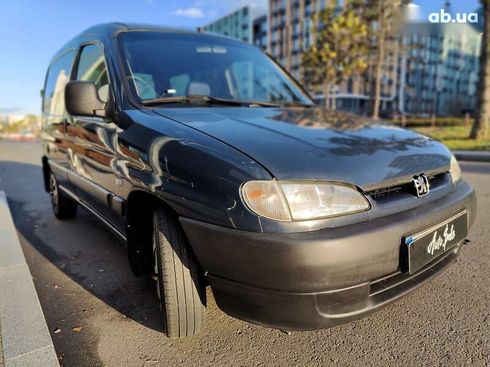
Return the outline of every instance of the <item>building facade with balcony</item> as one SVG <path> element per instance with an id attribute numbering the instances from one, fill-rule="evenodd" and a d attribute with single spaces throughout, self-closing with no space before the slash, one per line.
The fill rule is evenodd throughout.
<path id="1" fill-rule="evenodd" d="M 314 14 L 333 4 L 333 0 L 269 0 L 269 50 L 273 57 L 291 73 L 299 82 L 305 83 L 304 72 L 302 65 L 302 54 L 309 49 L 313 41 L 312 32 L 314 24 L 312 19 Z M 351 78 L 341 85 L 335 87 L 336 104 L 337 108 L 362 114 L 366 114 L 371 108 L 370 96 L 371 80 L 365 75 L 359 75 Z M 324 96 L 322 92 L 316 92 L 312 86 L 306 85 L 307 89 L 313 94 L 316 101 L 320 103 L 324 101 Z M 335 2 L 339 8 L 343 6 L 343 1 Z M 394 76 L 392 71 L 390 76 Z"/>
<path id="2" fill-rule="evenodd" d="M 479 30 L 467 24 L 453 24 L 419 23 L 407 26 L 401 38 L 388 42 L 381 81 L 381 102 L 380 111 L 383 116 L 403 115 L 460 115 L 474 110 L 476 104 L 481 36 Z M 312 15 L 331 4 L 331 0 L 269 0 L 268 13 L 259 15 L 256 9 L 250 6 L 243 7 L 203 27 L 206 30 L 237 38 L 268 50 L 276 60 L 284 66 L 295 78 L 304 84 L 304 77 L 302 65 L 302 54 L 312 45 Z M 335 89 L 336 108 L 366 115 L 370 114 L 372 106 L 374 68 L 371 61 L 369 68 L 361 75 L 354 76 Z M 323 102 L 324 96 L 307 85 L 317 102 Z M 337 1 L 338 6 L 342 6 L 343 1 Z"/>
<path id="3" fill-rule="evenodd" d="M 410 25 L 405 32 L 403 40 L 405 52 L 400 55 L 400 66 L 397 98 L 398 102 L 398 111 L 405 114 L 434 115 L 460 115 L 473 112 L 476 104 L 479 74 L 479 60 L 481 45 L 481 34 L 472 26 L 462 23 L 424 23 Z"/>
<path id="4" fill-rule="evenodd" d="M 263 49 L 267 49 L 268 38 L 267 16 L 264 11 L 256 7 L 247 5 L 239 8 L 232 12 L 202 27 L 203 30 L 216 33 L 235 38 L 248 43 L 254 44 Z"/>
<path id="5" fill-rule="evenodd" d="M 263 50 L 267 50 L 269 41 L 268 36 L 269 32 L 268 27 L 268 14 L 264 14 L 259 16 L 253 20 L 253 44 Z"/>
<path id="6" fill-rule="evenodd" d="M 302 53 L 310 47 L 312 39 L 311 34 L 313 24 L 312 19 L 313 13 L 323 10 L 330 0 L 269 0 L 269 49 L 272 55 L 294 76 L 299 79 L 302 77 L 301 58 Z"/>

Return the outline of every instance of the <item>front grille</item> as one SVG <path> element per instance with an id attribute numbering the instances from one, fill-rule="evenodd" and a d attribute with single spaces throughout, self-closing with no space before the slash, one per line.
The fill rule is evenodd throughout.
<path id="1" fill-rule="evenodd" d="M 403 184 L 399 185 L 382 188 L 370 191 L 366 193 L 369 196 L 374 200 L 384 200 L 388 199 L 393 198 L 402 194 L 411 194 L 415 196 L 414 185 L 411 181 Z M 439 174 L 428 176 L 429 183 L 431 189 L 435 189 L 444 185 L 445 185 L 448 173 L 449 172 L 445 172 Z"/>

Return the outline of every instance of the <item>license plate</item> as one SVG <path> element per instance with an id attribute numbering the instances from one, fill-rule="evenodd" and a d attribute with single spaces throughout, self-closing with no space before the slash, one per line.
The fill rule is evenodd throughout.
<path id="1" fill-rule="evenodd" d="M 468 216 L 466 210 L 437 225 L 415 234 L 403 237 L 402 242 L 402 256 L 401 267 L 402 271 L 412 274 L 419 270 L 430 262 L 448 251 L 466 238 L 468 227 Z"/>

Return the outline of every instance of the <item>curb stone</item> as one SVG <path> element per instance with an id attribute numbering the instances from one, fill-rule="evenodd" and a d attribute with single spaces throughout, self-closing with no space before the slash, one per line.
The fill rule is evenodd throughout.
<path id="1" fill-rule="evenodd" d="M 5 193 L 0 190 L 0 323 L 1 327 L 0 334 L 0 367 L 59 367 L 59 363 L 29 269 L 22 251 L 8 205 Z"/>
<path id="2" fill-rule="evenodd" d="M 0 367 L 4 367 L 3 354 L 2 340 L 1 325 L 0 326 Z"/>

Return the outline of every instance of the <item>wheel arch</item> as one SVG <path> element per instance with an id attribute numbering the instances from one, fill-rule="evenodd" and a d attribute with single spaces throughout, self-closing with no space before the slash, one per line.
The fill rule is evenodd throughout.
<path id="1" fill-rule="evenodd" d="M 152 269 L 153 263 L 152 244 L 153 222 L 153 212 L 156 207 L 163 207 L 169 215 L 178 216 L 177 212 L 160 197 L 152 193 L 142 189 L 136 189 L 129 194 L 126 204 L 126 227 L 128 255 L 131 268 L 133 272 L 136 276 L 144 276 L 149 274 Z"/>
<path id="2" fill-rule="evenodd" d="M 49 166 L 48 159 L 46 156 L 42 156 L 41 160 L 42 162 L 42 166 L 43 182 L 44 188 L 46 192 L 49 192 L 49 176 L 51 171 Z"/>

